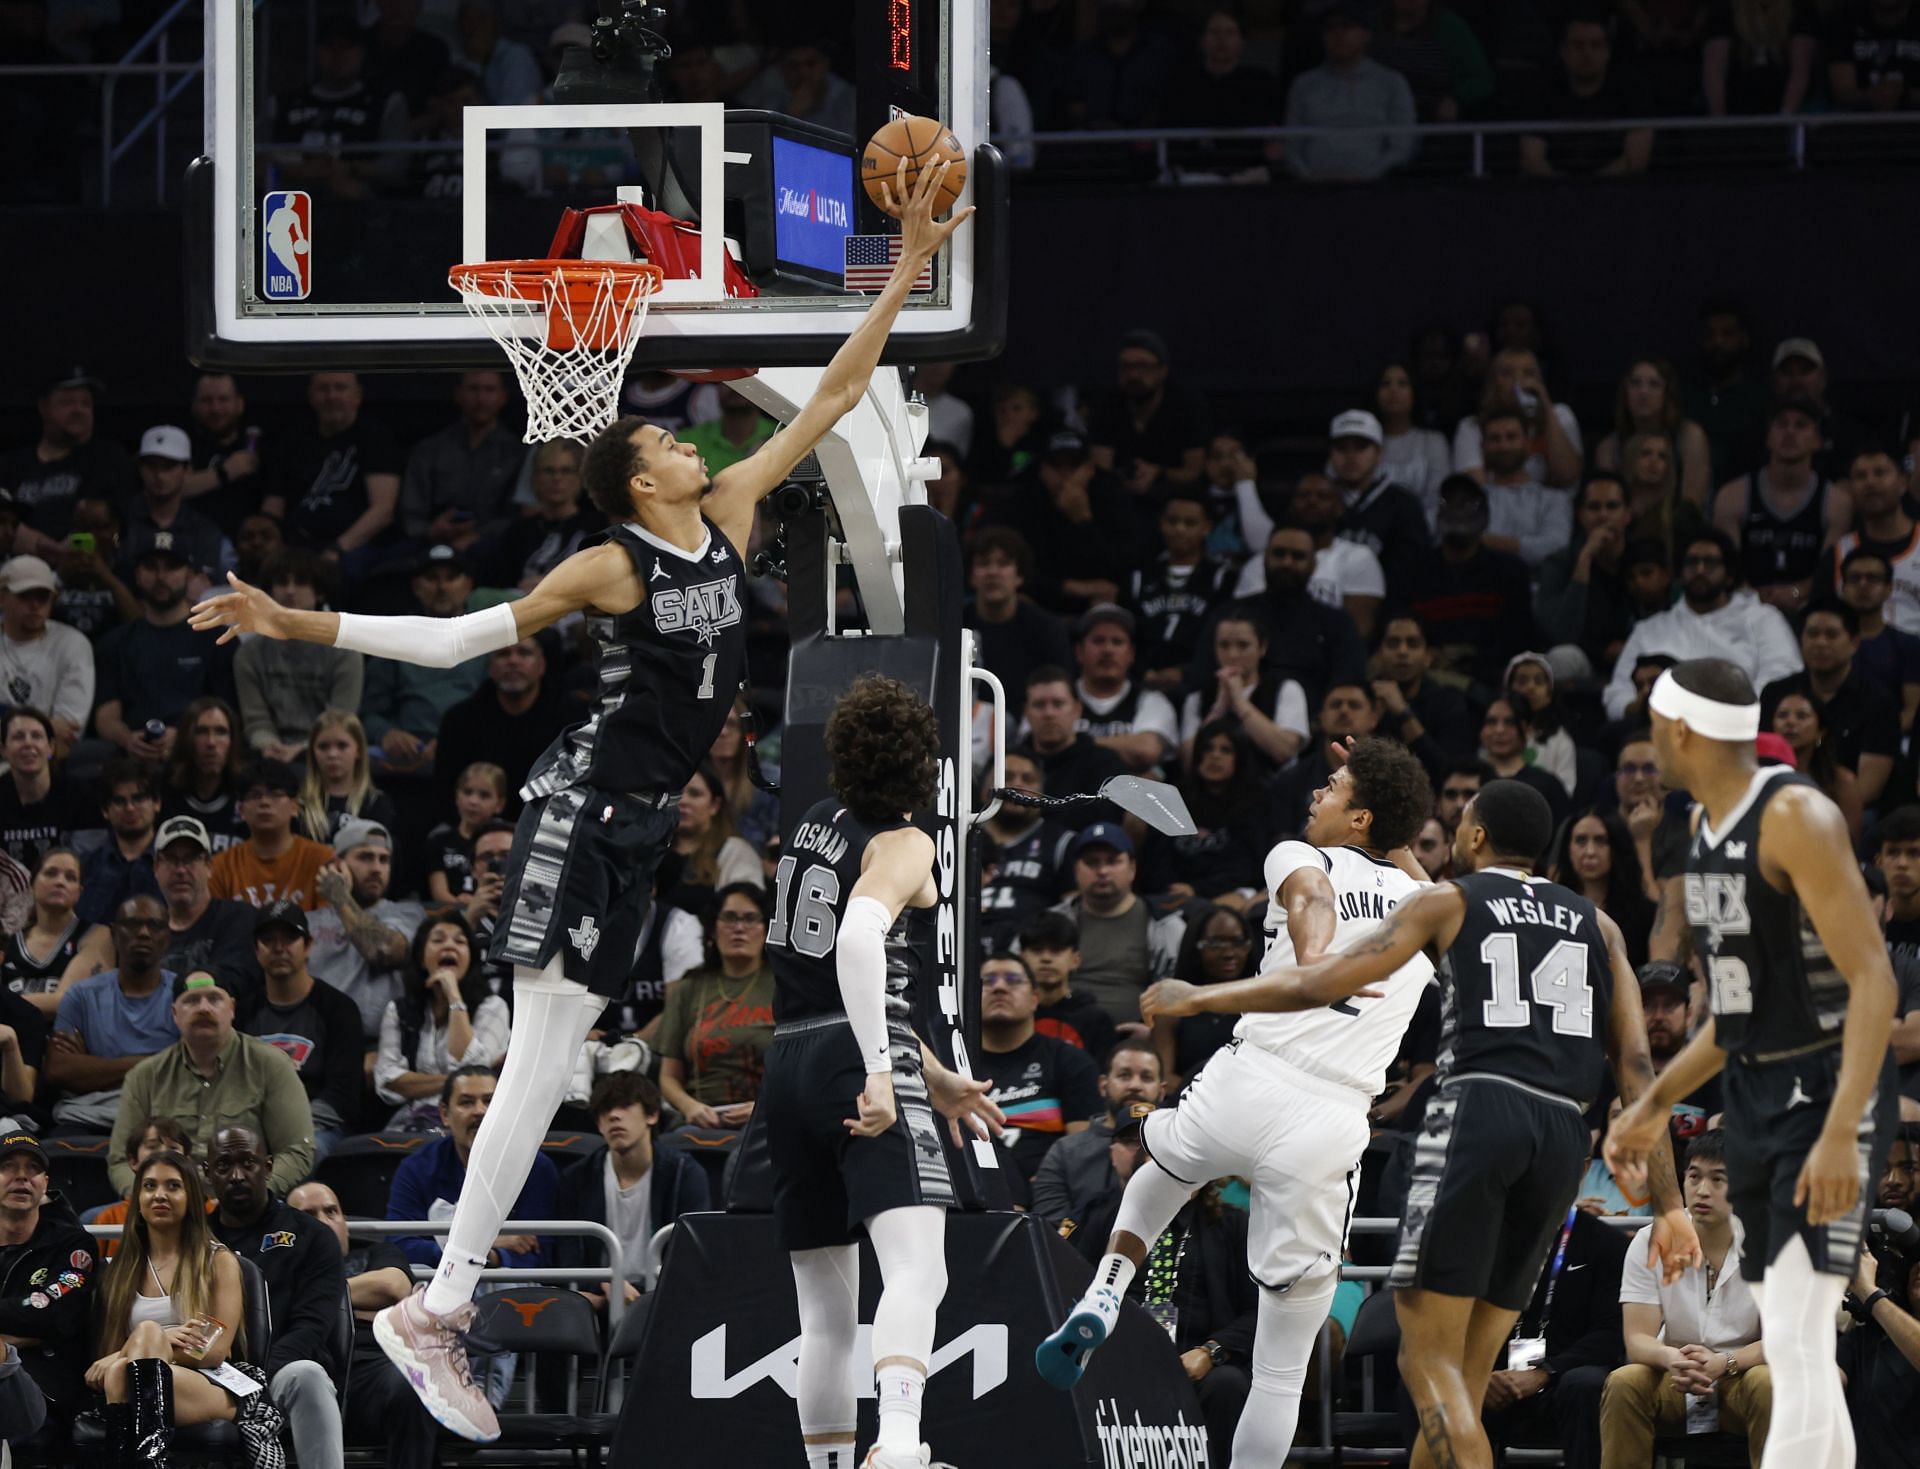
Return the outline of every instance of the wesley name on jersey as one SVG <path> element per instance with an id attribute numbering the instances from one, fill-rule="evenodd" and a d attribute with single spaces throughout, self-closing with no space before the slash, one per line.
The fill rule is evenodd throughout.
<path id="1" fill-rule="evenodd" d="M 1577 935 L 1586 923 L 1586 916 L 1576 910 L 1553 903 L 1542 901 L 1533 896 L 1503 897 L 1488 896 L 1482 900 L 1499 922 L 1507 926 L 1530 924 L 1554 928 L 1571 935 Z"/>

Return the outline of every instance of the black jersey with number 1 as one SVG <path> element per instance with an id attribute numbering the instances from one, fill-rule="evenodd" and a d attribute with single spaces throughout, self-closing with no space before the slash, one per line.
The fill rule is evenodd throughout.
<path id="1" fill-rule="evenodd" d="M 579 783 L 614 792 L 677 793 L 686 785 L 718 736 L 735 700 L 745 670 L 744 575 L 739 554 L 713 522 L 703 519 L 706 535 L 698 549 L 686 551 L 632 523 L 612 527 L 607 537 L 626 552 L 646 595 L 638 606 L 618 616 L 595 614 L 586 623 L 599 650 L 599 685 L 590 719 L 562 733 L 534 765 L 523 794 L 531 800 Z"/>
<path id="2" fill-rule="evenodd" d="M 1444 1007 L 1438 1068 L 1442 1081 L 1461 1075 L 1492 1074 L 1586 1105 L 1598 1094 L 1605 1066 L 1604 1042 L 1612 1008 L 1613 977 L 1607 945 L 1594 904 L 1558 884 L 1514 871 L 1491 867 L 1454 880 L 1465 898 L 1465 917 L 1442 966 Z"/>
<path id="3" fill-rule="evenodd" d="M 873 838 L 914 824 L 906 818 L 869 826 L 834 797 L 816 802 L 784 833 L 767 946 L 775 977 L 774 1015 L 777 1023 L 842 1012 L 835 945 L 838 930 L 862 871 L 866 848 Z M 888 937 L 888 1012 L 907 1022 L 908 991 L 916 975 L 915 943 L 919 925 L 932 923 L 933 909 L 905 908 Z"/>
<path id="4" fill-rule="evenodd" d="M 1850 991 L 1794 893 L 1773 888 L 1760 870 L 1760 832 L 1767 808 L 1784 789 L 1815 784 L 1788 767 L 1758 769 L 1747 792 L 1717 832 L 1702 814 L 1689 847 L 1684 886 L 1687 919 L 1708 977 L 1716 1044 L 1730 1053 L 1761 1057 L 1802 1049 L 1840 1036 Z"/>

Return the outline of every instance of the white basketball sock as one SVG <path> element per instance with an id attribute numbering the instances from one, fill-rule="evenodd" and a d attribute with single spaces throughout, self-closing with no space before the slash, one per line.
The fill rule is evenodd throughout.
<path id="1" fill-rule="evenodd" d="M 922 1399 L 933 1350 L 936 1310 L 947 1289 L 947 1275 L 944 1256 L 944 1211 L 928 1205 L 889 1209 L 867 1220 L 867 1230 L 882 1272 L 883 1286 L 871 1336 L 879 1405 L 879 1445 L 917 1452 L 921 1442 Z"/>
<path id="2" fill-rule="evenodd" d="M 569 1081 L 582 1043 L 607 1002 L 563 975 L 558 956 L 541 972 L 515 967 L 515 1009 L 506 1063 L 470 1153 L 466 1174 L 440 1266 L 423 1299 L 429 1314 L 444 1316 L 472 1298 L 485 1260 L 522 1190 Z"/>

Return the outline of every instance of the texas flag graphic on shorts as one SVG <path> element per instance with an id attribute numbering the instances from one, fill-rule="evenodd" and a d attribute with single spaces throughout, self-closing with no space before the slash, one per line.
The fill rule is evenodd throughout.
<path id="1" fill-rule="evenodd" d="M 270 301 L 295 301 L 307 299 L 311 290 L 311 198 L 304 190 L 269 191 L 263 198 L 259 217 L 262 248 L 260 295 Z"/>

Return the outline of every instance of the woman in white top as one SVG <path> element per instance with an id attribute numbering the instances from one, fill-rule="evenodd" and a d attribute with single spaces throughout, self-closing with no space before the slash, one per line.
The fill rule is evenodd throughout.
<path id="1" fill-rule="evenodd" d="M 426 1130 L 440 1126 L 438 1101 L 447 1075 L 458 1066 L 496 1066 L 504 1055 L 510 1031 L 510 1015 L 506 1001 L 492 994 L 466 921 L 456 909 L 434 913 L 415 934 L 403 994 L 384 1009 L 374 1072 L 376 1095 L 398 1108 L 387 1124 L 395 1130 Z"/>
<path id="2" fill-rule="evenodd" d="M 174 1428 L 205 1422 L 246 1420 L 249 1452 L 264 1429 L 277 1455 L 279 1423 L 258 1370 L 229 1357 L 246 1350 L 241 1269 L 234 1255 L 213 1237 L 197 1169 L 183 1153 L 162 1150 L 138 1164 L 132 1190 L 133 1212 L 117 1255 L 98 1278 L 101 1355 L 86 1373 L 87 1386 L 105 1394 L 113 1463 L 164 1463 Z M 236 1373 L 262 1385 L 245 1394 L 221 1383 L 236 1381 Z M 47 1291 L 68 1283 L 63 1279 L 42 1284 Z M 254 1457 L 256 1469 L 277 1460 Z"/>
<path id="3" fill-rule="evenodd" d="M 1494 355 L 1479 412 L 1462 419 L 1456 431 L 1453 449 L 1453 469 L 1484 481 L 1484 464 L 1481 443 L 1480 414 L 1496 408 L 1517 409 L 1528 429 L 1530 450 L 1526 468 L 1535 483 L 1569 489 L 1578 483 L 1583 468 L 1581 432 L 1572 410 L 1551 400 L 1543 381 L 1538 360 L 1531 351 L 1509 348 Z"/>
<path id="4" fill-rule="evenodd" d="M 1392 481 L 1412 491 L 1420 500 L 1431 528 L 1437 518 L 1439 485 L 1452 470 L 1452 456 L 1446 437 L 1435 429 L 1415 427 L 1416 400 L 1413 381 L 1407 366 L 1397 360 L 1384 366 L 1377 382 L 1375 411 L 1384 432 L 1381 465 Z"/>
<path id="5" fill-rule="evenodd" d="M 1306 741 L 1310 722 L 1303 688 L 1294 680 L 1274 680 L 1262 668 L 1269 642 L 1264 627 L 1251 616 L 1228 612 L 1214 626 L 1214 649 L 1217 666 L 1214 689 L 1189 694 L 1184 701 L 1181 721 L 1182 765 L 1191 766 L 1196 735 L 1204 724 L 1221 719 L 1237 726 L 1256 750 L 1277 768 L 1292 760 Z"/>

